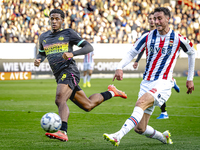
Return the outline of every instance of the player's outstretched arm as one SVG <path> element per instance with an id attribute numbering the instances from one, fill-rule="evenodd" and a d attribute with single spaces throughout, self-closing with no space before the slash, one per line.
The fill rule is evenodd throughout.
<path id="1" fill-rule="evenodd" d="M 89 42 L 85 41 L 82 43 L 81 43 L 80 47 L 83 47 L 80 49 L 72 52 L 74 56 L 83 55 L 87 54 L 93 51 L 94 50 L 93 47 Z"/>
<path id="2" fill-rule="evenodd" d="M 187 89 L 187 94 L 192 94 L 192 91 L 194 91 L 194 85 L 193 81 L 188 81 L 187 79 L 186 86 L 188 90 Z"/>
<path id="3" fill-rule="evenodd" d="M 114 81 L 116 77 L 117 80 L 122 80 L 123 78 L 123 70 L 119 69 L 118 68 L 115 72 L 115 74 L 113 78 L 113 82 Z"/>

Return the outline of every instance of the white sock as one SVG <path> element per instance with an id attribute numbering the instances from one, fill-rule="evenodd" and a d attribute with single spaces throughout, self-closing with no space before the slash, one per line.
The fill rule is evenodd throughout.
<path id="1" fill-rule="evenodd" d="M 167 115 L 167 112 L 161 112 L 161 114 Z"/>
<path id="2" fill-rule="evenodd" d="M 149 138 L 158 139 L 158 140 L 163 142 L 164 140 L 165 142 L 165 139 L 162 133 L 158 131 L 157 131 L 150 126 L 148 124 L 144 133 L 141 134 L 144 135 Z"/>
<path id="3" fill-rule="evenodd" d="M 91 78 L 91 76 L 89 74 L 87 77 L 87 81 L 90 82 Z"/>
<path id="4" fill-rule="evenodd" d="M 143 109 L 137 106 L 134 108 L 132 115 L 130 115 L 132 116 L 128 118 L 125 122 L 121 129 L 118 131 L 120 136 L 120 139 L 125 135 L 132 129 L 140 122 L 142 118 L 144 113 Z"/>
<path id="5" fill-rule="evenodd" d="M 111 94 L 113 98 L 114 96 L 115 95 L 113 91 L 109 91 Z"/>
<path id="6" fill-rule="evenodd" d="M 87 76 L 84 76 L 83 79 L 83 83 L 86 83 Z"/>

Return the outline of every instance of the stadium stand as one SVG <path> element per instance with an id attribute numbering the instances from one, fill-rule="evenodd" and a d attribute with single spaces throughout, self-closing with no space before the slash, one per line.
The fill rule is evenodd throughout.
<path id="1" fill-rule="evenodd" d="M 170 22 L 170 27 L 179 33 L 189 38 L 195 45 L 200 43 L 200 8 L 197 4 L 193 5 L 185 1 L 182 4 L 180 0 L 174 5 L 167 3 L 162 4 L 160 0 L 88 0 L 15 0 L 2 0 L 0 3 L 0 43 L 37 43 L 40 34 L 50 29 L 48 18 L 48 15 L 51 10 L 55 8 L 60 8 L 65 12 L 66 16 L 63 25 L 64 28 L 71 28 L 78 32 L 82 37 L 87 39 L 90 43 L 134 43 L 144 30 L 148 27 L 146 17 L 148 13 L 152 11 L 155 7 L 160 6 L 168 7 L 171 11 L 172 15 Z"/>

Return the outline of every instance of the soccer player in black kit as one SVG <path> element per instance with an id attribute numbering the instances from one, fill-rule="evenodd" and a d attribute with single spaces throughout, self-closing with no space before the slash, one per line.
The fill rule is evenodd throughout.
<path id="1" fill-rule="evenodd" d="M 80 35 L 73 30 L 69 28 L 70 29 L 62 29 L 61 26 L 64 20 L 65 15 L 63 11 L 59 9 L 55 9 L 50 12 L 49 16 L 51 27 L 51 31 L 48 31 L 42 34 L 39 39 L 39 52 L 35 61 L 34 62 L 34 66 L 39 66 L 41 62 L 43 62 L 45 58 L 47 58 L 52 70 L 56 80 L 57 84 L 56 95 L 55 102 L 58 108 L 59 116 L 61 117 L 62 123 L 61 129 L 55 133 L 45 133 L 46 136 L 64 141 L 68 141 L 67 130 L 69 113 L 69 109 L 67 104 L 67 100 L 69 99 L 82 109 L 88 112 L 103 102 L 113 97 L 118 97 L 127 98 L 127 95 L 123 92 L 117 89 L 114 85 L 109 85 L 107 91 L 101 93 L 97 93 L 92 95 L 88 98 L 78 84 L 80 80 L 80 73 L 73 58 L 75 56 L 80 55 L 84 55 L 92 51 L 93 51 L 93 47 L 87 41 L 80 37 Z M 77 45 L 82 48 L 73 52 L 73 45 Z"/>

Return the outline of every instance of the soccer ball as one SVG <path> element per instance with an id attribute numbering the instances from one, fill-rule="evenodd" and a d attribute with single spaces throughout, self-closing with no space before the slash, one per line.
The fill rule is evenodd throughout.
<path id="1" fill-rule="evenodd" d="M 41 119 L 41 126 L 45 131 L 50 133 L 57 132 L 61 127 L 62 122 L 60 116 L 55 113 L 46 113 Z"/>

